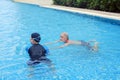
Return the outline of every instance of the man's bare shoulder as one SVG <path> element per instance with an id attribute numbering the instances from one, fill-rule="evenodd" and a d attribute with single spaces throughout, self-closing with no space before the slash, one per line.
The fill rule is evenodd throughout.
<path id="1" fill-rule="evenodd" d="M 81 44 L 81 42 L 80 41 L 70 40 L 69 39 L 68 44 Z"/>

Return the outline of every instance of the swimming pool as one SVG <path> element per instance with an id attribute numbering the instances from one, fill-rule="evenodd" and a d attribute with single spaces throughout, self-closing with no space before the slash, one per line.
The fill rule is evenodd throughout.
<path id="1" fill-rule="evenodd" d="M 112 23 L 111 19 L 110 21 L 107 19 L 90 16 L 62 11 L 55 10 L 51 9 L 43 8 L 33 5 L 29 5 L 25 4 L 15 3 L 9 0 L 1 0 L 0 7 L 0 37 L 1 35 L 0 43 L 0 52 L 1 50 L 0 57 L 0 80 L 119 80 L 120 78 L 120 49 L 120 45 L 119 41 L 120 37 L 120 24 L 119 26 L 120 21 L 112 21 L 116 23 Z M 48 58 L 51 59 L 53 64 L 54 64 L 55 70 L 51 70 L 48 66 L 44 64 L 40 64 L 34 67 L 29 67 L 26 63 L 29 58 L 29 57 L 25 50 L 25 46 L 29 43 L 30 34 L 33 32 L 39 32 L 41 35 L 42 39 L 41 44 L 59 39 L 59 37 L 60 33 L 65 31 L 69 33 L 70 37 L 70 39 L 77 40 L 84 40 L 86 41 L 95 39 L 96 40 L 100 43 L 99 46 L 99 52 L 95 53 L 93 53 L 81 46 L 70 46 L 63 49 L 53 50 L 50 51 L 50 55 L 48 55 Z M 57 46 L 62 44 L 63 43 L 59 43 L 54 45 L 50 45 L 47 47 L 52 47 Z"/>

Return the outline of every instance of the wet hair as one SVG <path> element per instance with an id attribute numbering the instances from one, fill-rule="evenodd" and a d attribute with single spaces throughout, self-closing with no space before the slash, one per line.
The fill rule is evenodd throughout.
<path id="1" fill-rule="evenodd" d="M 31 39 L 32 37 L 36 42 L 40 42 L 41 38 L 39 33 L 32 33 L 31 35 Z"/>
<path id="2" fill-rule="evenodd" d="M 60 33 L 66 36 L 68 41 L 69 39 L 68 33 L 64 32 L 62 33 Z"/>

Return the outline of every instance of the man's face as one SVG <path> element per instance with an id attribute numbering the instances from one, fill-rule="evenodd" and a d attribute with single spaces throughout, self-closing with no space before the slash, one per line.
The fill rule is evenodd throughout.
<path id="1" fill-rule="evenodd" d="M 60 37 L 60 41 L 66 42 L 67 40 L 67 36 L 63 34 L 61 34 Z"/>

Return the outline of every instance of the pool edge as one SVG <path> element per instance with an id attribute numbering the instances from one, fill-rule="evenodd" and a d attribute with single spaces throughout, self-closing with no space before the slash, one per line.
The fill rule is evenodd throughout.
<path id="1" fill-rule="evenodd" d="M 99 11 L 85 9 L 81 9 L 70 7 L 60 6 L 56 5 L 58 6 L 54 5 L 50 4 L 52 5 L 43 5 L 42 3 L 42 5 L 34 3 L 25 2 L 21 1 L 17 1 L 11 0 L 14 2 L 22 3 L 31 5 L 35 5 L 39 7 L 50 9 L 61 11 L 75 13 L 75 14 L 79 14 L 88 16 L 92 16 L 92 17 L 101 19 L 102 21 L 106 21 L 110 23 L 120 25 L 120 17 L 117 16 L 120 16 L 120 14 L 107 12 Z M 107 15 L 109 16 L 99 14 L 96 12 L 109 13 L 112 15 L 113 14 L 118 15 L 115 17 L 116 16 L 111 16 Z M 91 11 L 95 11 L 95 13 L 93 12 Z M 80 11 L 81 10 L 83 11 Z"/>

